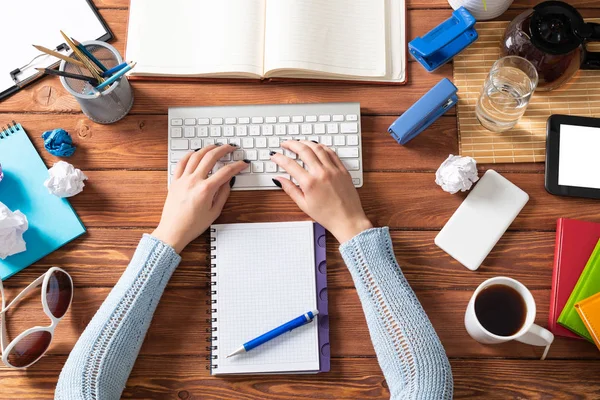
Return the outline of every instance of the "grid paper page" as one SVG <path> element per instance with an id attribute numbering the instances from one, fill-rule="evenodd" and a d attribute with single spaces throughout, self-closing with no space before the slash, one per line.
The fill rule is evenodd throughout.
<path id="1" fill-rule="evenodd" d="M 559 114 L 600 117 L 600 71 L 580 71 L 568 82 L 558 89 L 548 92 L 535 92 L 525 113 L 515 128 L 503 133 L 497 133 L 489 131 L 480 125 L 475 115 L 475 108 L 482 86 L 494 62 L 500 58 L 500 41 L 509 22 L 482 22 L 475 25 L 479 36 L 478 40 L 453 59 L 454 83 L 458 89 L 459 102 L 457 107 L 459 128 L 459 151 L 461 156 L 471 156 L 481 163 L 500 163 L 541 162 L 545 160 L 546 133 L 546 121 L 551 114 Z M 590 51 L 599 51 L 599 44 L 587 44 Z M 599 22 L 600 19 L 591 19 L 587 21 Z"/>
<path id="2" fill-rule="evenodd" d="M 217 249 L 213 251 L 216 276 L 212 280 L 218 284 L 211 287 L 216 293 L 212 298 L 218 302 L 212 306 L 218 310 L 213 316 L 216 320 L 212 327 L 218 329 L 212 334 L 219 339 L 212 345 L 217 345 L 217 351 L 213 352 L 218 358 L 212 362 L 218 366 L 214 373 L 257 373 L 311 371 L 317 372 L 319 368 L 318 326 L 316 320 L 281 336 L 247 353 L 227 359 L 226 356 L 248 341 L 317 307 L 314 250 L 313 222 L 293 222 L 289 223 L 266 223 L 213 225 L 215 241 L 211 244 Z"/>

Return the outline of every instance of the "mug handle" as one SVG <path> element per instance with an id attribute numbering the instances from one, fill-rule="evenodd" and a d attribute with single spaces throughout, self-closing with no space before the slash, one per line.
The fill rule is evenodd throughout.
<path id="1" fill-rule="evenodd" d="M 548 330 L 536 324 L 532 324 L 528 331 L 518 338 L 514 339 L 523 343 L 536 346 L 545 346 L 546 348 L 540 360 L 544 360 L 554 339 L 554 335 Z"/>

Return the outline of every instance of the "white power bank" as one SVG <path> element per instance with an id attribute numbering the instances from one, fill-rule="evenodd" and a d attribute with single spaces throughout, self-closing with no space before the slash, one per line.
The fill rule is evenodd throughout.
<path id="1" fill-rule="evenodd" d="M 435 238 L 435 244 L 470 270 L 477 270 L 492 249 L 528 201 L 529 195 L 494 170 L 488 170 Z"/>

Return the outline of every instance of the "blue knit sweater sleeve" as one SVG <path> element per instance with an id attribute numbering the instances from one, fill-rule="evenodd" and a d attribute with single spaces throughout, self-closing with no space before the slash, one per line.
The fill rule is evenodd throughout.
<path id="1" fill-rule="evenodd" d="M 365 231 L 340 246 L 340 250 L 353 278 L 365 314 L 371 337 L 378 360 L 390 389 L 392 399 L 451 399 L 453 394 L 453 380 L 450 365 L 442 345 L 425 312 L 397 264 L 394 254 L 388 228 L 378 228 Z"/>
<path id="2" fill-rule="evenodd" d="M 61 372 L 55 393 L 55 400 L 106 400 L 119 399 L 138 354 L 157 305 L 167 283 L 182 258 L 169 246 L 148 235 L 144 235 L 129 265 L 121 277 L 78 340 Z"/>

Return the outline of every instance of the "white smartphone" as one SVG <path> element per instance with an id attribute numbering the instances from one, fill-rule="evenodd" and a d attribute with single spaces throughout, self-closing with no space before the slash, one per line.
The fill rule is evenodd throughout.
<path id="1" fill-rule="evenodd" d="M 477 270 L 481 264 L 529 200 L 529 195 L 494 170 L 488 170 L 438 234 L 435 239 L 435 244 L 470 270 Z"/>

